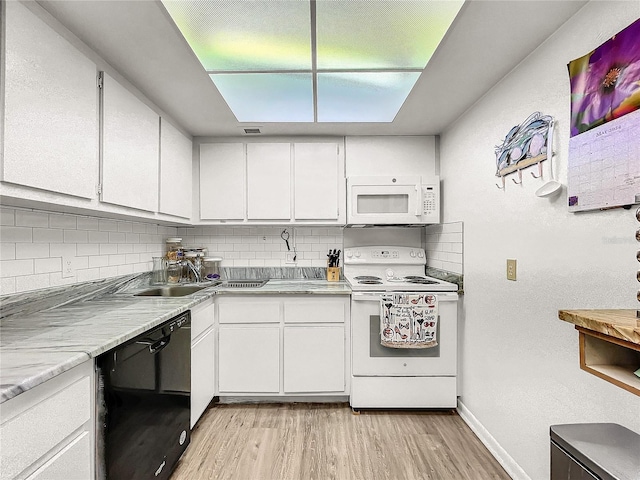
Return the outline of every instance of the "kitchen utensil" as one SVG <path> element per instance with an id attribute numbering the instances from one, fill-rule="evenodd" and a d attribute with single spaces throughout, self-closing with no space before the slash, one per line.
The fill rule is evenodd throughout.
<path id="1" fill-rule="evenodd" d="M 289 231 L 288 233 L 287 229 L 284 229 L 281 234 L 281 238 L 285 241 L 287 248 L 288 251 L 292 250 L 290 248 L 290 246 L 288 240 L 290 236 L 289 235 Z"/>

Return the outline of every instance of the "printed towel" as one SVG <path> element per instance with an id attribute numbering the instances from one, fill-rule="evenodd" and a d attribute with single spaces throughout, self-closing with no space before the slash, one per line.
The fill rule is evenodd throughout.
<path id="1" fill-rule="evenodd" d="M 437 345 L 438 299 L 436 295 L 430 294 L 406 293 L 392 293 L 381 296 L 381 344 L 386 347 L 397 348 L 429 348 Z"/>

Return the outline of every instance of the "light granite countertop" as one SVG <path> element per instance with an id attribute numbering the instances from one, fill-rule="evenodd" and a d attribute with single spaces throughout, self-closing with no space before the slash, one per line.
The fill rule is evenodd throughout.
<path id="1" fill-rule="evenodd" d="M 49 289 L 1 299 L 0 342 L 0 399 L 1 403 L 125 342 L 216 295 L 263 295 L 286 294 L 348 295 L 352 292 L 346 282 L 329 282 L 317 279 L 283 280 L 271 280 L 261 288 L 226 288 L 222 285 L 208 287 L 193 294 L 181 297 L 142 297 L 133 295 L 149 287 L 147 275 L 105 280 L 63 289 Z"/>

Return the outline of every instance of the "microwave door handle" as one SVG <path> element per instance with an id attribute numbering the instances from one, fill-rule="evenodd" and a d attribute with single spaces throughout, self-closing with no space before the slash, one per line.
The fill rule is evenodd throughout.
<path id="1" fill-rule="evenodd" d="M 416 189 L 417 203 L 415 212 L 415 216 L 420 217 L 422 214 L 422 205 L 423 201 L 422 196 L 422 188 L 421 184 L 416 184 L 415 189 Z"/>

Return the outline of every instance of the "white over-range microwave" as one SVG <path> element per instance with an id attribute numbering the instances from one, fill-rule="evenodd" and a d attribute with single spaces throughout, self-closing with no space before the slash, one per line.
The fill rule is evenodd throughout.
<path id="1" fill-rule="evenodd" d="M 347 178 L 347 225 L 395 225 L 418 224 L 436 224 L 440 222 L 440 192 L 439 177 L 435 176 L 423 181 L 422 176 L 353 176 Z"/>

